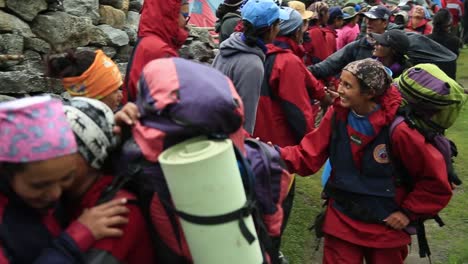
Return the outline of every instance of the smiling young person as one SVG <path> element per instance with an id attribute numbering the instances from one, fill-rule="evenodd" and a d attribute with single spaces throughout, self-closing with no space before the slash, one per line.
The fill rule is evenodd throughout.
<path id="1" fill-rule="evenodd" d="M 127 212 L 120 200 L 107 203 L 87 210 L 80 215 L 62 232 L 56 216 L 59 200 L 64 192 L 72 185 L 77 173 L 77 146 L 71 130 L 65 119 L 61 102 L 45 96 L 43 97 L 33 97 L 0 104 L 0 263 L 82 263 L 86 252 L 94 239 L 120 236 L 122 231 L 114 226 L 127 222 L 125 217 L 114 217 Z"/>
<path id="2" fill-rule="evenodd" d="M 332 172 L 324 191 L 328 201 L 323 227 L 325 238 L 323 263 L 342 263 L 343 259 L 350 263 L 360 263 L 365 259 L 367 263 L 403 263 L 408 253 L 407 247 L 411 240 L 410 235 L 404 231 L 409 223 L 425 217 L 437 214 L 450 200 L 452 193 L 447 177 L 443 156 L 418 132 L 412 129 L 403 121 L 394 128 L 392 135 L 388 134 L 388 126 L 393 122 L 402 99 L 397 89 L 391 85 L 391 79 L 381 63 L 373 59 L 365 59 L 350 63 L 342 71 L 338 93 L 339 97 L 329 109 L 319 127 L 306 135 L 299 145 L 281 149 L 281 154 L 290 171 L 303 175 L 310 175 L 318 171 L 329 157 L 332 165 Z M 410 193 L 405 185 L 398 184 L 398 177 L 395 173 L 394 162 L 401 164 L 406 170 L 414 185 Z"/>

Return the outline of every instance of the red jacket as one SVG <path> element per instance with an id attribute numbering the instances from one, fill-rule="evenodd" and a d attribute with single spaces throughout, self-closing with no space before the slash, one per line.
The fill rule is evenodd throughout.
<path id="1" fill-rule="evenodd" d="M 446 7 L 450 12 L 452 14 L 453 20 L 452 24 L 453 26 L 457 26 L 463 16 L 465 11 L 464 8 L 463 2 L 459 0 L 447 0 L 446 3 Z"/>
<path id="2" fill-rule="evenodd" d="M 336 40 L 338 36 L 336 30 L 330 27 L 325 27 L 323 29 L 325 33 L 326 46 L 328 47 L 328 50 L 330 53 L 331 54 L 337 51 L 337 49 Z"/>
<path id="3" fill-rule="evenodd" d="M 415 220 L 421 216 L 435 215 L 447 205 L 452 195 L 451 187 L 447 179 L 447 173 L 443 157 L 437 149 L 425 141 L 424 137 L 416 131 L 410 128 L 403 122 L 394 129 L 391 137 L 392 143 L 392 156 L 399 160 L 407 170 L 416 186 L 409 194 L 403 186 L 397 187 L 395 201 L 407 213 L 411 220 Z M 331 206 L 333 200 L 328 207 L 323 232 L 358 245 L 377 248 L 388 248 L 397 247 L 409 244 L 412 239 L 403 231 L 394 230 L 384 225 L 376 224 L 370 224 L 351 219 Z M 298 146 L 282 148 L 280 153 L 291 171 L 296 172 L 301 175 L 309 175 L 318 171 L 322 166 L 328 157 L 332 126 L 331 121 L 335 111 L 337 120 L 347 118 L 349 111 L 336 103 L 326 114 L 318 129 L 314 130 L 305 137 Z M 393 121 L 396 112 L 400 104 L 401 97 L 396 88 L 391 88 L 380 102 L 381 108 L 368 117 L 377 135 L 371 137 L 360 134 L 362 141 L 361 146 L 350 142 L 356 167 L 359 168 L 364 147 L 375 138 L 382 129 Z M 357 133 L 348 125 L 348 134 Z"/>
<path id="4" fill-rule="evenodd" d="M 145 65 L 149 62 L 155 59 L 167 57 L 178 57 L 177 51 L 182 45 L 188 36 L 188 32 L 184 29 L 180 28 L 178 24 L 182 0 L 146 0 L 141 11 L 141 17 L 139 25 L 138 35 L 139 41 L 129 62 L 127 68 L 128 75 L 124 84 L 123 95 L 123 104 L 135 100 L 137 85 L 140 75 Z"/>
<path id="5" fill-rule="evenodd" d="M 419 25 L 415 28 L 414 29 L 411 22 L 411 18 L 405 29 L 406 31 L 419 33 L 424 35 L 428 35 L 432 33 L 432 27 L 428 22 L 426 19 L 423 19 Z"/>
<path id="6" fill-rule="evenodd" d="M 306 65 L 311 65 L 316 64 L 324 60 L 332 54 L 332 53 L 326 44 L 325 31 L 319 26 L 311 26 L 308 31 L 311 41 L 303 44 L 306 54 Z"/>
<path id="7" fill-rule="evenodd" d="M 295 145 L 299 143 L 303 136 L 314 128 L 316 112 L 313 108 L 311 99 L 322 100 L 325 94 L 323 85 L 318 81 L 314 77 L 307 69 L 299 56 L 302 52 L 301 47 L 289 38 L 285 37 L 278 37 L 273 44 L 267 44 L 268 49 L 267 56 L 271 56 L 276 55 L 271 73 L 271 75 L 263 77 L 268 81 L 268 83 L 274 98 L 262 91 L 258 106 L 254 133 L 254 137 L 258 137 L 265 141 L 270 141 L 282 147 L 287 146 Z"/>
<path id="8" fill-rule="evenodd" d="M 108 252 L 122 263 L 134 264 L 149 263 L 155 263 L 154 256 L 154 250 L 146 221 L 139 208 L 135 205 L 130 204 L 127 206 L 130 211 L 128 214 L 128 224 L 122 226 L 123 236 L 118 238 L 107 238 L 96 241 L 91 248 L 98 249 Z M 101 194 L 104 190 L 112 181 L 112 176 L 103 176 L 88 190 L 81 200 L 79 204 L 70 204 L 66 206 L 71 209 L 70 215 L 75 219 L 79 217 L 85 209 L 95 206 Z M 136 199 L 134 195 L 124 190 L 117 192 L 116 198 Z"/>

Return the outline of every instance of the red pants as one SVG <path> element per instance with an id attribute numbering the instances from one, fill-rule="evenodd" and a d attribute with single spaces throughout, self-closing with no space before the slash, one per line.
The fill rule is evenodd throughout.
<path id="1" fill-rule="evenodd" d="M 408 246 L 404 246 L 395 248 L 373 248 L 356 245 L 351 243 L 329 235 L 325 235 L 323 260 L 323 264 L 362 264 L 364 259 L 366 260 L 366 264 L 403 264 L 408 254 Z"/>

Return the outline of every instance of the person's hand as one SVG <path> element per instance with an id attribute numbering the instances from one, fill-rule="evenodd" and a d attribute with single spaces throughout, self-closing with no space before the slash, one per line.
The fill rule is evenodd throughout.
<path id="1" fill-rule="evenodd" d="M 336 91 L 332 89 L 330 89 L 326 87 L 323 89 L 325 89 L 325 93 L 330 97 L 331 101 L 330 105 L 336 98 L 340 97 L 339 96 L 339 93 Z"/>
<path id="2" fill-rule="evenodd" d="M 140 116 L 140 114 L 137 106 L 133 103 L 129 102 L 118 112 L 115 115 L 115 125 L 113 131 L 116 134 L 121 134 L 122 132 L 122 127 L 125 126 L 130 126 L 134 125 Z"/>
<path id="3" fill-rule="evenodd" d="M 396 230 L 401 230 L 407 226 L 410 222 L 409 218 L 403 213 L 399 211 L 393 213 L 385 219 L 383 220 L 386 224 L 387 225 Z"/>
<path id="4" fill-rule="evenodd" d="M 116 199 L 94 207 L 85 210 L 78 219 L 78 221 L 89 229 L 96 240 L 99 240 L 103 238 L 114 237 L 119 237 L 123 235 L 122 229 L 116 227 L 116 226 L 128 223 L 128 219 L 125 215 L 130 211 L 125 205 L 127 201 L 126 199 Z"/>

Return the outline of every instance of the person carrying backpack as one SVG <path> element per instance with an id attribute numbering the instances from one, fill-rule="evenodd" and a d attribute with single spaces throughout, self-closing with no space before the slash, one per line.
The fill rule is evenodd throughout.
<path id="1" fill-rule="evenodd" d="M 219 35 L 219 42 L 220 44 L 225 40 L 233 33 L 236 26 L 241 19 L 241 15 L 239 9 L 239 8 L 243 1 L 241 0 L 226 0 L 219 5 L 216 11 L 216 16 L 218 20 L 215 25 L 215 30 Z"/>
<path id="2" fill-rule="evenodd" d="M 97 206 L 91 206 L 73 221 L 63 231 L 59 223 L 59 216 L 63 210 L 60 200 L 63 194 L 73 183 L 77 169 L 77 145 L 71 129 L 65 118 L 61 102 L 48 96 L 36 96 L 0 104 L 0 140 L 2 144 L 0 148 L 0 263 L 4 264 L 13 263 L 18 264 L 43 263 L 52 264 L 85 263 L 85 259 L 92 260 L 85 254 L 95 240 L 121 236 L 120 225 L 127 223 L 125 201 L 117 200 Z"/>
<path id="3" fill-rule="evenodd" d="M 231 78 L 244 104 L 245 110 L 245 120 L 244 127 L 248 133 L 252 134 L 255 126 L 255 120 L 261 85 L 264 73 L 264 68 L 263 64 L 267 50 L 266 44 L 271 43 L 278 33 L 280 20 L 288 20 L 287 14 L 282 10 L 278 6 L 273 0 L 249 0 L 242 8 L 243 32 L 237 32 L 233 34 L 225 41 L 221 44 L 219 53 L 214 60 L 212 66 L 226 75 Z"/>
<path id="4" fill-rule="evenodd" d="M 402 97 L 381 63 L 372 59 L 365 59 L 350 63 L 343 69 L 338 90 L 339 97 L 333 106 L 329 108 L 319 128 L 306 135 L 299 145 L 280 149 L 281 155 L 291 172 L 295 172 L 301 175 L 310 175 L 318 171 L 329 157 L 332 167 L 331 176 L 323 190 L 327 198 L 327 203 L 322 225 L 315 226 L 325 237 L 323 263 L 340 263 L 344 260 L 351 263 L 360 263 L 365 259 L 366 263 L 403 263 L 408 253 L 408 244 L 412 242 L 408 230 L 409 223 L 434 216 L 447 205 L 452 195 L 451 185 L 448 180 L 444 157 L 433 145 L 427 142 L 424 136 L 404 122 L 399 123 L 389 135 L 389 129 L 402 102 Z M 399 176 L 394 174 L 399 163 L 407 172 L 412 188 L 400 183 Z"/>
<path id="5" fill-rule="evenodd" d="M 305 134 L 312 130 L 315 126 L 315 119 L 316 113 L 311 102 L 313 99 L 321 101 L 325 101 L 325 95 L 324 86 L 314 78 L 307 69 L 301 59 L 303 52 L 299 44 L 302 39 L 303 29 L 302 17 L 298 12 L 291 8 L 284 8 L 289 14 L 289 19 L 281 22 L 278 36 L 272 43 L 267 45 L 268 49 L 265 66 L 266 70 L 257 112 L 255 128 L 253 136 L 258 137 L 264 141 L 270 141 L 282 147 L 298 144 Z"/>
<path id="6" fill-rule="evenodd" d="M 203 135 L 215 140 L 229 138 L 238 151 L 239 169 L 244 172 L 246 167 L 253 171 L 254 177 L 242 173 L 247 195 L 254 194 L 255 207 L 252 213 L 256 222 L 258 238 L 265 257 L 271 260 L 266 263 L 279 263 L 279 242 L 284 229 L 285 217 L 290 213 L 287 208 L 283 208 L 283 203 L 288 195 L 293 176 L 286 171 L 279 157 L 279 152 L 265 144 L 252 139 L 246 140 L 246 131 L 242 128 L 243 116 L 243 104 L 230 79 L 213 68 L 176 58 L 156 59 L 146 66 L 140 80 L 140 88 L 136 108 L 128 104 L 118 115 L 119 126 L 132 125 L 132 132 L 124 127 L 117 129 L 124 135 L 131 132 L 124 140 L 121 157 L 117 169 L 122 172 L 120 179 L 128 179 L 128 185 L 140 185 L 141 180 L 147 183 L 140 187 L 137 197 L 148 213 L 147 217 L 151 221 L 153 229 L 151 233 L 157 249 L 156 253 L 157 261 L 161 263 L 193 263 L 192 255 L 180 222 L 182 218 L 190 222 L 174 208 L 165 178 L 160 166 L 158 159 L 163 151 L 187 139 Z M 154 82 L 169 77 L 178 82 Z M 253 194 L 250 179 L 255 178 L 255 189 Z M 250 165 L 242 162 L 244 156 Z"/>

